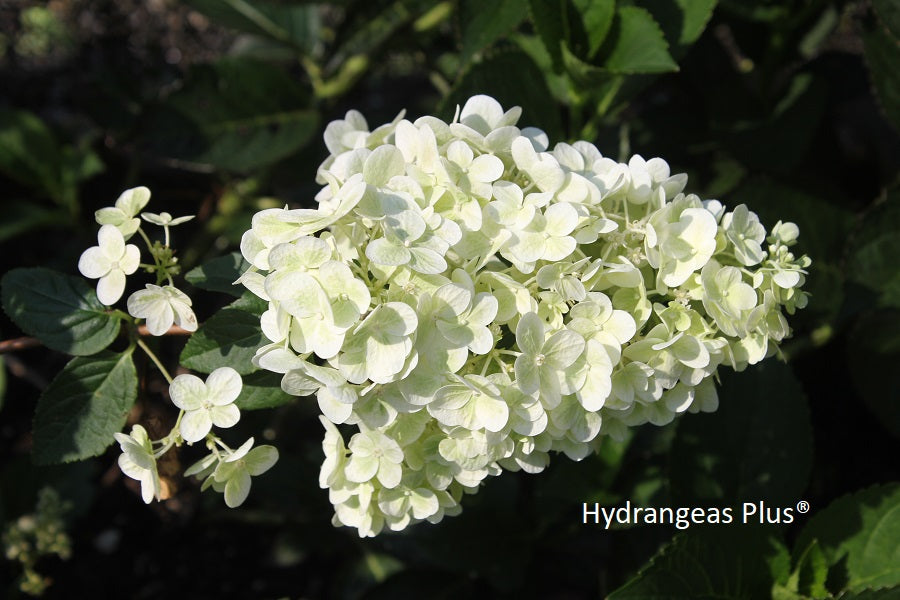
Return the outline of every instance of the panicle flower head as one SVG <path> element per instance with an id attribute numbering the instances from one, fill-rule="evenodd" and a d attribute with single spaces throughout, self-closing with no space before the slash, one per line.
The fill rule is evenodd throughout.
<path id="1" fill-rule="evenodd" d="M 605 157 L 587 140 L 552 146 L 544 131 L 519 127 L 520 108 L 505 109 L 493 97 L 470 97 L 450 124 L 430 115 L 411 122 L 403 116 L 372 131 L 361 113 L 351 111 L 326 127 L 325 142 L 330 153 L 318 170 L 318 208 L 268 209 L 256 214 L 240 248 L 251 267 L 239 280 L 270 305 L 260 323 L 271 344 L 258 349 L 255 365 L 282 374 L 282 389 L 295 395 L 316 395 L 326 432 L 320 481 L 335 507 L 334 524 L 356 527 L 361 537 L 459 513 L 461 497 L 504 469 L 540 472 L 556 451 L 578 461 L 591 453 L 605 435 L 620 440 L 628 428 L 647 422 L 664 425 L 686 411 L 715 411 L 718 401 L 711 377 L 723 362 L 739 370 L 772 354 L 789 331 L 782 312 L 802 308 L 807 295 L 800 289 L 809 260 L 789 251 L 799 235 L 795 224 L 779 222 L 768 236 L 757 216 L 742 204 L 729 211 L 723 203 L 686 194 L 687 175 L 673 174 L 664 159 L 634 156 L 625 164 Z M 191 439 L 208 429 L 208 410 L 192 418 Z M 352 431 L 346 444 L 337 423 Z"/>

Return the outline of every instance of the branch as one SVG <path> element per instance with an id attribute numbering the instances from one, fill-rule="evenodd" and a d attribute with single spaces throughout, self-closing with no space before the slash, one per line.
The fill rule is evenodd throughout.
<path id="1" fill-rule="evenodd" d="M 25 349 L 42 346 L 40 340 L 34 337 L 21 337 L 0 341 L 0 354 L 4 354 Z M 183 327 L 173 325 L 163 335 L 169 336 L 174 335 L 189 335 L 192 333 L 182 328 Z M 151 335 L 146 325 L 140 325 L 138 328 L 138 334 L 145 337 Z"/>

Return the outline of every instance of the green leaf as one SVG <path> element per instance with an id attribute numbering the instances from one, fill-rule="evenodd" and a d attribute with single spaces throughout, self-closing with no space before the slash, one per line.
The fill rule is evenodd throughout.
<path id="1" fill-rule="evenodd" d="M 900 363 L 900 312 L 893 310 L 881 310 L 861 317 L 848 336 L 849 343 L 846 350 L 851 379 L 863 400 L 869 408 L 878 418 L 878 422 L 900 439 L 900 378 L 884 375 L 893 372 Z"/>
<path id="2" fill-rule="evenodd" d="M 900 596 L 900 586 L 893 586 L 874 589 L 867 589 L 859 591 L 845 592 L 837 596 L 837 600 L 897 600 Z"/>
<path id="3" fill-rule="evenodd" d="M 509 50 L 496 53 L 471 67 L 462 77 L 441 104 L 441 112 L 452 114 L 456 104 L 462 106 L 466 99 L 475 94 L 489 94 L 500 102 L 505 110 L 517 105 L 523 108 L 522 123 L 542 128 L 553 139 L 561 139 L 563 135 L 559 110 L 545 83 L 543 74 L 529 56 L 518 50 Z M 527 87 L 522 85 L 522 81 L 528 81 Z"/>
<path id="4" fill-rule="evenodd" d="M 119 354 L 107 352 L 91 357 L 80 357 L 72 359 L 54 379 L 38 400 L 34 420 L 34 440 L 33 459 L 36 464 L 49 464 L 79 460 L 101 454 L 114 440 L 113 434 L 121 430 L 128 414 L 137 397 L 137 375 L 132 359 L 132 350 Z"/>
<path id="5" fill-rule="evenodd" d="M 257 349 L 267 342 L 261 330 L 259 316 L 265 303 L 260 300 L 245 296 L 219 311 L 204 323 L 189 339 L 180 356 L 180 361 L 183 366 L 202 373 L 210 373 L 217 368 L 225 366 L 231 367 L 243 376 L 257 370 L 250 362 Z"/>
<path id="6" fill-rule="evenodd" d="M 63 226 L 69 227 L 71 223 L 71 216 L 64 210 L 57 208 L 49 208 L 23 201 L 14 201 L 4 208 L 5 213 L 3 221 L 0 225 L 0 243 L 41 228 L 51 226 L 59 227 Z"/>
<path id="7" fill-rule="evenodd" d="M 96 293 L 82 278 L 66 275 L 44 268 L 19 268 L 6 273 L 2 280 L 2 305 L 8 316 L 26 333 L 36 337 L 44 344 L 53 349 L 78 356 L 95 354 L 108 346 L 118 335 L 120 328 L 119 318 L 110 314 L 97 298 Z"/>
<path id="8" fill-rule="evenodd" d="M 615 12 L 615 0 L 573 0 L 573 4 L 582 23 L 587 39 L 588 45 L 586 58 L 593 59 L 606 37 L 612 25 Z"/>
<path id="9" fill-rule="evenodd" d="M 152 115 L 147 134 L 149 150 L 166 156 L 223 169 L 244 172 L 271 164 L 296 152 L 309 142 L 319 125 L 316 111 L 302 108 L 310 104 L 305 90 L 286 74 L 274 66 L 253 60 L 228 58 L 212 64 L 194 66 L 183 88 L 171 95 L 160 110 Z"/>
<path id="10" fill-rule="evenodd" d="M 892 484 L 877 486 L 840 498 L 810 519 L 798 538 L 795 547 L 805 549 L 816 539 L 821 548 L 829 568 L 827 586 L 831 592 L 848 591 L 860 592 L 866 589 L 900 585 L 900 517 L 900 484 Z"/>
<path id="11" fill-rule="evenodd" d="M 647 10 L 632 6 L 618 7 L 617 16 L 609 35 L 600 51 L 600 56 L 604 57 L 602 65 L 611 72 L 625 74 L 670 72 L 678 70 L 678 66 L 674 61 L 668 51 L 668 44 L 659 25 Z"/>
<path id="12" fill-rule="evenodd" d="M 254 410 L 278 407 L 292 402 L 295 398 L 282 390 L 280 386 L 281 378 L 280 374 L 264 371 L 258 371 L 243 377 L 243 384 L 242 391 L 234 403 L 242 410 Z"/>
<path id="13" fill-rule="evenodd" d="M 185 275 L 185 279 L 194 286 L 206 290 L 225 293 L 238 297 L 242 295 L 245 290 L 240 284 L 234 285 L 233 283 L 241 274 L 247 270 L 250 266 L 237 251 L 227 255 L 215 258 L 191 270 Z"/>
<path id="14" fill-rule="evenodd" d="M 70 147 L 62 146 L 50 129 L 32 112 L 0 109 L 0 172 L 28 187 L 38 190 L 58 204 L 73 212 L 77 210 L 77 184 L 102 169 L 102 164 L 96 154 L 84 149 L 77 151 Z"/>
<path id="15" fill-rule="evenodd" d="M 716 501 L 737 505 L 746 501 L 763 501 L 774 506 L 791 506 L 799 500 L 806 488 L 812 464 L 812 432 L 809 420 L 809 412 L 802 389 L 787 365 L 769 360 L 741 373 L 724 372 L 719 392 L 720 404 L 717 412 L 685 416 L 679 423 L 670 458 L 671 486 L 673 496 L 683 502 Z"/>
<path id="16" fill-rule="evenodd" d="M 564 22 L 563 4 L 566 0 L 530 0 L 528 4 L 532 24 L 541 39 L 546 50 L 552 60 L 553 72 L 562 72 L 563 64 L 561 50 L 566 38 L 566 28 Z"/>
<path id="17" fill-rule="evenodd" d="M 718 0 L 676 0 L 676 2 L 683 12 L 683 17 L 681 33 L 679 43 L 687 45 L 695 42 L 700 36 L 705 29 L 712 15 Z"/>
<path id="18" fill-rule="evenodd" d="M 874 291 L 878 296 L 879 305 L 900 308 L 900 265 L 896 259 L 900 252 L 900 188 L 895 188 L 887 194 L 886 201 L 880 204 L 867 214 L 860 229 L 854 236 L 854 249 L 848 265 L 847 271 L 851 279 Z"/>
<path id="19" fill-rule="evenodd" d="M 807 548 L 801 554 L 796 567 L 789 580 L 789 586 L 795 592 L 805 596 L 818 597 L 828 596 L 828 592 L 825 586 L 827 578 L 828 567 L 824 555 L 817 541 L 813 540 Z"/>
<path id="20" fill-rule="evenodd" d="M 870 75 L 877 99 L 886 118 L 896 129 L 900 130 L 900 71 L 896 67 L 900 62 L 900 40 L 892 36 L 885 28 L 877 27 L 863 35 L 864 49 L 864 55 L 869 68 Z"/>
<path id="21" fill-rule="evenodd" d="M 187 4 L 205 14 L 218 23 L 245 32 L 268 38 L 293 47 L 303 52 L 309 52 L 320 38 L 319 9 L 316 5 L 273 4 L 251 0 L 186 0 Z"/>
<path id="22" fill-rule="evenodd" d="M 664 598 L 762 598 L 770 597 L 773 584 L 787 580 L 790 562 L 787 550 L 774 530 L 745 525 L 725 526 L 720 525 L 697 529 L 692 529 L 675 537 L 636 577 L 608 596 L 609 600 Z"/>
<path id="23" fill-rule="evenodd" d="M 499 0 L 491 4 L 491 10 L 485 10 L 484 2 L 480 0 L 461 0 L 458 11 L 462 36 L 459 60 L 462 65 L 468 63 L 474 56 L 517 27 L 527 15 L 526 4 L 520 0 Z"/>

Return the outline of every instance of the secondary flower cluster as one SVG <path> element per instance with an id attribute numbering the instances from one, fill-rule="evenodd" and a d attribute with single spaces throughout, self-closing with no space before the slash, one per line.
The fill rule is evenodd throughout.
<path id="1" fill-rule="evenodd" d="M 718 202 L 683 193 L 688 177 L 671 173 L 666 161 L 633 156 L 626 165 L 605 157 L 589 142 L 550 145 L 544 131 L 516 126 L 521 109 L 505 111 L 489 96 L 474 96 L 449 124 L 429 115 L 413 122 L 399 118 L 370 132 L 365 119 L 355 110 L 326 127 L 325 142 L 331 154 L 318 171 L 317 209 L 269 209 L 256 214 L 240 248 L 252 267 L 238 280 L 270 304 L 260 324 L 271 343 L 259 349 L 254 360 L 259 367 L 283 374 L 282 389 L 297 396 L 315 394 L 323 414 L 325 459 L 319 480 L 335 507 L 334 524 L 356 527 L 362 537 L 459 512 L 462 494 L 475 492 L 485 477 L 507 470 L 542 471 L 554 450 L 578 461 L 592 452 L 601 436 L 622 437 L 628 427 L 650 422 L 661 426 L 685 411 L 714 411 L 719 401 L 711 377 L 721 363 L 739 370 L 772 354 L 790 330 L 783 314 L 805 306 L 804 269 L 810 261 L 789 251 L 799 232 L 794 224 L 779 222 L 768 235 L 755 214 L 741 204 L 730 211 Z M 349 442 L 336 425 L 353 426 Z"/>
<path id="2" fill-rule="evenodd" d="M 141 483 L 142 498 L 147 503 L 166 496 L 157 469 L 157 460 L 174 446 L 204 440 L 211 453 L 189 469 L 185 474 L 206 477 L 202 489 L 211 486 L 223 494 L 229 508 L 241 505 L 249 493 L 251 475 L 258 475 L 269 469 L 279 457 L 273 446 L 261 446 L 252 450 L 253 437 L 235 451 L 229 448 L 212 432 L 212 427 L 229 428 L 239 422 L 240 412 L 235 404 L 243 385 L 240 375 L 230 367 L 215 368 L 205 382 L 192 374 L 182 374 L 172 379 L 146 345 L 138 342 L 170 383 L 169 394 L 174 405 L 181 409 L 175 425 L 167 435 L 158 440 L 151 440 L 143 425 L 134 425 L 130 434 L 116 433 L 122 453 L 117 461 L 123 473 Z M 178 273 L 178 266 L 169 243 L 169 227 L 188 221 L 194 216 L 173 217 L 168 213 L 140 213 L 150 199 L 151 191 L 143 186 L 124 191 L 113 206 L 98 210 L 94 215 L 100 227 L 97 246 L 87 249 L 80 257 L 78 268 L 85 277 L 98 280 L 97 297 L 106 306 L 114 305 L 123 295 L 127 276 L 136 272 L 139 266 L 156 275 L 157 284 L 146 284 L 145 288 L 130 295 L 126 303 L 129 314 L 136 319 L 145 319 L 147 330 L 154 336 L 162 336 L 175 324 L 190 332 L 197 331 L 198 325 L 189 296 L 174 286 L 172 275 Z M 164 228 L 165 243 L 152 243 L 141 227 L 141 219 Z M 154 264 L 140 265 L 140 251 L 137 246 L 125 243 L 136 233 L 143 239 Z"/>

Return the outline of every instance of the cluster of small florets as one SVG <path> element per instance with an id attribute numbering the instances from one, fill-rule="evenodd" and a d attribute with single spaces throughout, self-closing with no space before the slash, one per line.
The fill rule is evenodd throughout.
<path id="1" fill-rule="evenodd" d="M 270 304 L 260 323 L 271 344 L 260 348 L 254 360 L 259 367 L 283 374 L 282 389 L 297 396 L 316 395 L 326 431 L 320 480 L 335 507 L 335 524 L 356 527 L 362 537 L 459 512 L 462 494 L 475 492 L 485 477 L 507 470 L 543 471 L 555 450 L 579 461 L 593 451 L 602 435 L 620 438 L 627 428 L 648 422 L 662 426 L 684 411 L 714 411 L 719 401 L 711 377 L 721 363 L 739 370 L 774 353 L 790 329 L 781 311 L 804 307 L 805 257 L 797 258 L 787 249 L 797 240 L 797 226 L 779 222 L 768 237 L 757 216 L 741 204 L 728 213 L 721 203 L 682 193 L 688 177 L 671 174 L 666 161 L 633 156 L 626 165 L 604 157 L 590 142 L 558 143 L 551 152 L 544 131 L 516 126 L 521 109 L 505 111 L 490 96 L 472 97 L 450 124 L 429 116 L 411 122 L 402 116 L 370 133 L 365 119 L 355 110 L 326 127 L 325 142 L 331 154 L 318 171 L 317 209 L 269 209 L 256 214 L 240 248 L 253 267 L 238 280 Z"/>
<path id="2" fill-rule="evenodd" d="M 222 493 L 228 507 L 240 506 L 248 496 L 251 484 L 251 475 L 259 475 L 273 466 L 278 457 L 277 449 L 267 444 L 253 449 L 253 437 L 236 450 L 228 447 L 213 430 L 213 426 L 224 429 L 234 426 L 240 419 L 240 411 L 235 404 L 243 385 L 240 375 L 231 367 L 216 368 L 205 381 L 192 374 L 182 374 L 172 378 L 159 360 L 143 342 L 137 342 L 161 371 L 168 383 L 170 399 L 180 411 L 174 426 L 162 439 L 152 440 L 143 425 L 135 424 L 129 434 L 115 433 L 122 452 L 117 461 L 123 473 L 141 483 L 141 494 L 145 503 L 168 497 L 168 491 L 163 489 L 156 462 L 173 447 L 202 441 L 211 453 L 187 469 L 186 474 L 205 479 L 201 489 L 211 488 Z M 102 304 L 110 307 L 120 300 L 126 288 L 126 279 L 141 267 L 148 273 L 155 274 L 157 284 L 145 284 L 145 289 L 131 293 L 126 302 L 128 313 L 138 323 L 143 319 L 148 333 L 154 336 L 165 335 L 174 325 L 190 333 L 199 328 L 190 297 L 174 285 L 173 276 L 181 271 L 170 244 L 170 228 L 191 220 L 193 216 L 172 217 L 168 212 L 156 213 L 141 212 L 150 200 L 151 192 L 144 186 L 123 191 L 113 207 L 104 207 L 94 214 L 99 226 L 98 245 L 86 249 L 79 258 L 78 269 L 88 279 L 97 279 L 97 297 Z M 142 220 L 163 228 L 164 242 L 152 243 L 141 225 Z M 153 262 L 142 264 L 139 246 L 126 243 L 136 234 L 142 239 Z"/>

